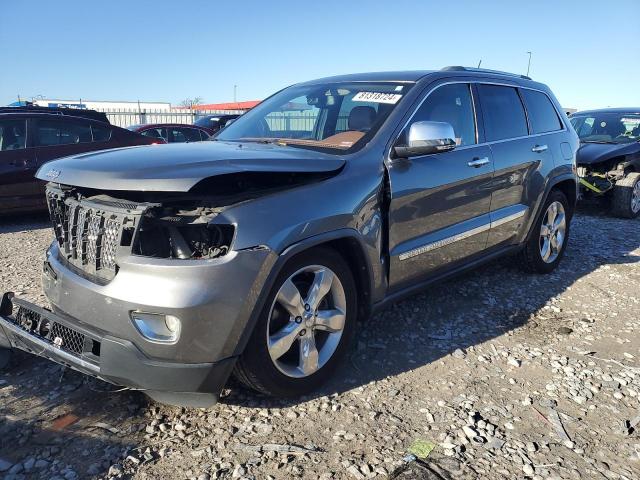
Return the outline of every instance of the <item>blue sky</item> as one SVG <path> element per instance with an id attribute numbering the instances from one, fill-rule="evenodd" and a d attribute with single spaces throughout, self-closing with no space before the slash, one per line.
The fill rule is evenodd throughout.
<path id="1" fill-rule="evenodd" d="M 201 96 L 209 103 L 233 100 L 233 85 L 238 84 L 238 100 L 261 99 L 286 85 L 313 78 L 348 72 L 440 68 L 447 65 L 475 66 L 481 58 L 483 67 L 526 73 L 528 52 L 532 51 L 531 77 L 548 84 L 565 107 L 592 108 L 608 106 L 640 106 L 640 0 L 581 0 L 375 1 L 212 1 L 168 1 L 6 0 L 0 16 L 0 44 L 2 48 L 2 70 L 0 74 L 0 105 L 41 94 L 49 98 L 161 101 L 176 103 L 187 97 Z"/>

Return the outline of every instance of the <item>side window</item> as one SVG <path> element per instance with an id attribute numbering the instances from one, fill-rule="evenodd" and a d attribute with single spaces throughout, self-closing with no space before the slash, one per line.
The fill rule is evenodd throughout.
<path id="1" fill-rule="evenodd" d="M 185 135 L 182 130 L 183 129 L 175 128 L 171 128 L 169 131 L 170 142 L 175 143 L 183 143 L 187 141 L 187 139 Z"/>
<path id="2" fill-rule="evenodd" d="M 26 120 L 2 120 L 0 123 L 0 151 L 15 150 L 26 148 Z"/>
<path id="3" fill-rule="evenodd" d="M 201 141 L 199 130 L 191 128 L 181 128 L 183 129 L 179 129 L 182 133 L 185 139 L 184 141 L 189 142 L 196 142 Z"/>
<path id="4" fill-rule="evenodd" d="M 167 139 L 167 130 L 164 128 L 151 128 L 140 133 L 143 135 L 152 138 L 163 139 L 166 143 Z"/>
<path id="5" fill-rule="evenodd" d="M 528 135 L 528 131 L 525 112 L 520 98 L 516 89 L 512 87 L 480 84 L 478 88 L 483 113 L 486 141 L 494 141 L 524 136 Z"/>
<path id="6" fill-rule="evenodd" d="M 111 140 L 112 130 L 109 128 L 95 125 L 91 125 L 92 134 L 93 142 L 103 142 Z"/>
<path id="7" fill-rule="evenodd" d="M 525 89 L 521 89 L 521 93 L 524 99 L 531 124 L 532 129 L 532 133 L 536 134 L 557 131 L 562 129 L 562 125 L 558 117 L 557 113 L 550 100 L 544 93 L 532 90 Z"/>
<path id="8" fill-rule="evenodd" d="M 433 121 L 449 123 L 453 128 L 455 133 L 457 145 L 461 146 L 468 145 L 472 145 L 476 143 L 476 129 L 474 115 L 473 102 L 469 84 L 460 83 L 441 86 L 432 92 L 422 104 L 412 119 L 412 122 L 423 121 Z"/>
<path id="9" fill-rule="evenodd" d="M 37 146 L 62 145 L 84 143 L 92 141 L 91 127 L 87 124 L 64 121 L 52 120 L 39 120 L 37 124 L 35 137 Z"/>

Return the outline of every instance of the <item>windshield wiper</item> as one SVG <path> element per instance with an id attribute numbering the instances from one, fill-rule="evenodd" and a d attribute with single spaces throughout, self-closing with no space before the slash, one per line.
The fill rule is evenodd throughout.
<path id="1" fill-rule="evenodd" d="M 229 140 L 231 141 L 243 143 L 249 143 L 270 144 L 276 144 L 282 146 L 287 146 L 286 142 L 280 139 L 276 138 L 242 138 L 238 139 Z"/>
<path id="2" fill-rule="evenodd" d="M 617 142 L 609 141 L 604 141 L 586 140 L 581 140 L 582 143 L 586 143 L 605 144 L 617 144 Z"/>

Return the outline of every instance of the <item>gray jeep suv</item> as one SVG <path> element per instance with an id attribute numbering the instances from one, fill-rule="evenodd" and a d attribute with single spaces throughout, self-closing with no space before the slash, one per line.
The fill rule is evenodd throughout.
<path id="1" fill-rule="evenodd" d="M 43 285 L 52 309 L 39 307 L 5 293 L 0 310 L 0 345 L 28 351 L 113 383 L 140 389 L 160 402 L 204 406 L 213 403 L 232 372 L 246 385 L 270 395 L 293 396 L 313 391 L 333 373 L 348 347 L 358 319 L 435 281 L 505 254 L 518 253 L 529 272 L 549 273 L 559 264 L 565 250 L 578 189 L 574 163 L 579 140 L 549 88 L 526 77 L 492 71 L 450 66 L 440 71 L 375 73 L 340 76 L 294 85 L 273 95 L 222 131 L 213 142 L 126 148 L 74 156 L 49 163 L 38 172 L 38 178 L 49 181 L 47 195 L 55 236 L 43 264 Z"/>

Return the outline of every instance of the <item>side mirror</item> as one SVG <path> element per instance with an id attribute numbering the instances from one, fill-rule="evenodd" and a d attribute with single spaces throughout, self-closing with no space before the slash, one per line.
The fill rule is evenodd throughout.
<path id="1" fill-rule="evenodd" d="M 399 145 L 394 147 L 395 154 L 400 157 L 410 157 L 437 153 L 451 150 L 456 147 L 454 128 L 448 123 L 433 121 L 419 121 L 411 124 L 408 134 L 407 145 Z"/>

